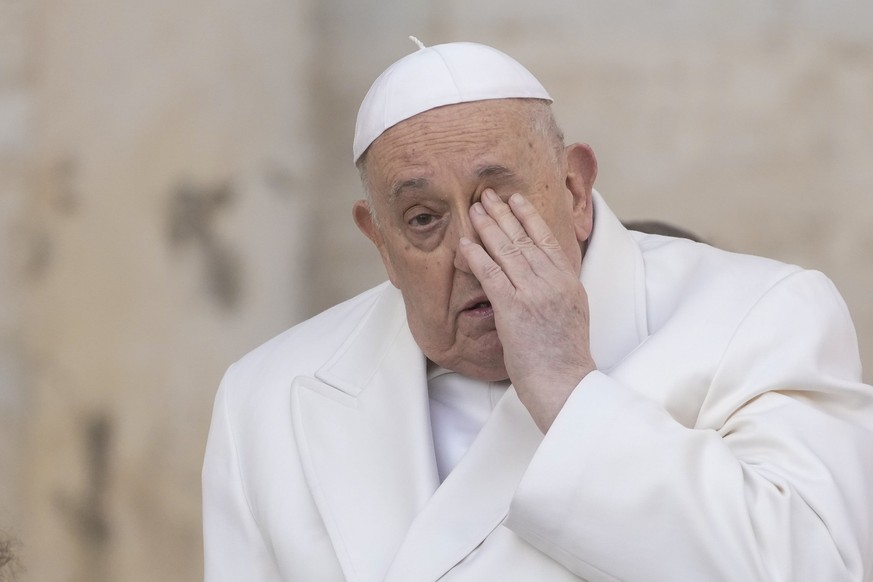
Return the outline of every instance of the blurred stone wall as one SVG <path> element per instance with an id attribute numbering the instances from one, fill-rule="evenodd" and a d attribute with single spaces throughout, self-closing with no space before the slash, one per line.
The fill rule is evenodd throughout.
<path id="1" fill-rule="evenodd" d="M 546 0 L 537 4 L 476 1 L 400 2 L 229 0 L 224 3 L 110 0 L 0 0 L 0 529 L 21 539 L 27 581 L 194 580 L 201 578 L 199 472 L 214 392 L 225 366 L 252 347 L 290 325 L 383 279 L 379 257 L 353 226 L 350 204 L 361 195 L 350 156 L 354 117 L 367 86 L 387 64 L 415 49 L 406 36 L 413 33 L 427 43 L 474 39 L 504 49 L 533 70 L 556 99 L 555 110 L 569 140 L 590 142 L 601 161 L 598 188 L 623 219 L 662 219 L 692 230 L 720 247 L 778 258 L 825 271 L 843 291 L 859 329 L 867 377 L 873 369 L 873 191 L 873 6 L 860 0 L 744 0 L 720 6 L 679 2 Z"/>
<path id="2" fill-rule="evenodd" d="M 213 396 L 224 368 L 248 349 L 303 317 L 301 297 L 306 289 L 309 141 L 307 126 L 307 55 L 301 6 L 281 1 L 177 2 L 45 1 L 29 7 L 28 101 L 26 201 L 14 236 L 22 258 L 12 290 L 20 305 L 19 320 L 5 326 L 15 331 L 26 395 L 19 421 L 20 461 L 2 480 L 16 483 L 17 498 L 5 501 L 17 523 L 0 526 L 20 538 L 28 581 L 192 580 L 201 577 L 200 467 Z"/>
<path id="3" fill-rule="evenodd" d="M 28 78 L 30 50 L 32 39 L 29 34 L 30 8 L 26 3 L 12 0 L 0 0 L 0 536 L 25 518 L 20 502 L 22 495 L 23 435 L 26 419 L 22 340 L 23 329 L 22 304 L 24 291 L 19 277 L 21 253 L 18 243 L 26 200 L 26 180 L 30 146 L 30 131 L 29 126 L 32 98 Z"/>

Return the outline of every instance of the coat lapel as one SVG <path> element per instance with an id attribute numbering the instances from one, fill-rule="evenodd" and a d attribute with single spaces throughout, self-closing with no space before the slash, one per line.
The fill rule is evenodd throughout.
<path id="1" fill-rule="evenodd" d="M 384 292 L 371 311 L 331 360 L 318 371 L 315 378 L 299 377 L 291 383 L 293 424 L 305 474 L 346 578 L 349 582 L 381 580 L 415 516 L 427 502 L 438 485 L 429 420 L 424 357 L 413 340 L 407 326 L 402 301 L 395 289 L 389 288 Z"/>
<path id="2" fill-rule="evenodd" d="M 473 443 L 468 452 L 435 493 L 427 505 L 413 522 L 384 582 L 431 582 L 438 579 L 472 552 L 505 518 L 515 489 L 541 440 L 542 436 L 511 386 Z"/>
<path id="3" fill-rule="evenodd" d="M 306 478 L 346 577 L 350 581 L 420 582 L 437 580 L 472 551 L 505 519 L 514 490 L 543 436 L 510 386 L 468 452 L 442 485 L 438 483 L 429 417 L 425 360 L 409 332 L 402 303 L 390 289 L 341 349 L 313 378 L 299 377 L 292 382 L 292 413 L 295 432 Z"/>
<path id="4" fill-rule="evenodd" d="M 584 258 L 580 278 L 588 295 L 590 315 L 590 337 L 592 356 L 600 371 L 608 373 L 632 351 L 642 343 L 648 334 L 644 261 L 638 244 L 608 207 L 598 192 L 594 190 L 594 227 L 593 234 Z"/>

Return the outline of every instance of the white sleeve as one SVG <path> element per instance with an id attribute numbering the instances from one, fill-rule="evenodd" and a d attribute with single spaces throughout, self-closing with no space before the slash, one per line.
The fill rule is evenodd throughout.
<path id="1" fill-rule="evenodd" d="M 260 582 L 277 582 L 281 581 L 272 552 L 266 543 L 251 511 L 244 486 L 233 431 L 228 413 L 227 396 L 233 372 L 233 366 L 225 376 L 217 394 L 205 454 L 202 476 L 204 553 L 204 569 L 206 582 L 239 582 L 245 580 L 256 580 Z"/>
<path id="2" fill-rule="evenodd" d="M 655 402 L 606 374 L 594 371 L 579 384 L 543 440 L 518 488 L 505 525 L 576 574 L 592 580 L 707 580 L 873 581 L 873 389 L 861 383 L 854 329 L 842 299 L 824 275 L 807 271 L 790 276 L 771 288 L 744 317 L 708 381 L 708 392 L 694 427 L 683 426 Z M 620 367 L 634 366 L 633 353 Z M 645 377 L 646 370 L 634 370 L 635 378 Z"/>

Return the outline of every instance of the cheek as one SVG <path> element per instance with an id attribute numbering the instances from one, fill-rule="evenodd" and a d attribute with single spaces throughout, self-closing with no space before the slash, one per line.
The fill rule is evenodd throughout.
<path id="1" fill-rule="evenodd" d="M 565 232 L 572 229 L 572 210 L 571 206 L 563 203 L 563 200 L 547 199 L 539 198 L 534 205 L 540 215 L 547 224 L 552 232 L 556 237 L 561 238 Z"/>
<path id="2" fill-rule="evenodd" d="M 419 320 L 436 319 L 446 302 L 443 295 L 447 286 L 447 278 L 452 275 L 446 272 L 444 264 L 440 261 L 422 257 L 411 260 L 407 257 L 402 257 L 400 261 L 394 260 L 397 282 L 407 304 L 416 309 Z"/>
<path id="3" fill-rule="evenodd" d="M 539 199 L 534 204 L 541 216 L 572 262 L 576 261 L 576 254 L 579 250 L 579 243 L 577 239 L 572 205 L 562 198 L 557 200 Z M 581 254 L 578 259 L 581 260 Z"/>
<path id="4" fill-rule="evenodd" d="M 401 237 L 394 236 L 385 246 L 392 273 L 392 282 L 402 293 L 407 310 L 410 323 L 418 322 L 426 334 L 428 328 L 441 328 L 444 324 L 451 300 L 452 284 L 454 274 L 453 257 L 449 249 L 443 245 L 433 252 L 425 252 Z"/>

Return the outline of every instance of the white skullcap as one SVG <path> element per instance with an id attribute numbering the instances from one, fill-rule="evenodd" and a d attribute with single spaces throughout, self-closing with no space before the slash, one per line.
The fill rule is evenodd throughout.
<path id="1" fill-rule="evenodd" d="M 446 105 L 492 99 L 515 98 L 532 98 L 553 101 L 546 90 L 532 74 L 514 59 L 491 47 L 475 43 L 459 42 L 426 47 L 411 37 L 420 46 L 419 50 L 402 58 L 387 68 L 375 81 L 364 98 L 358 113 L 353 148 L 355 162 L 384 131 L 396 124 L 423 112 Z"/>

